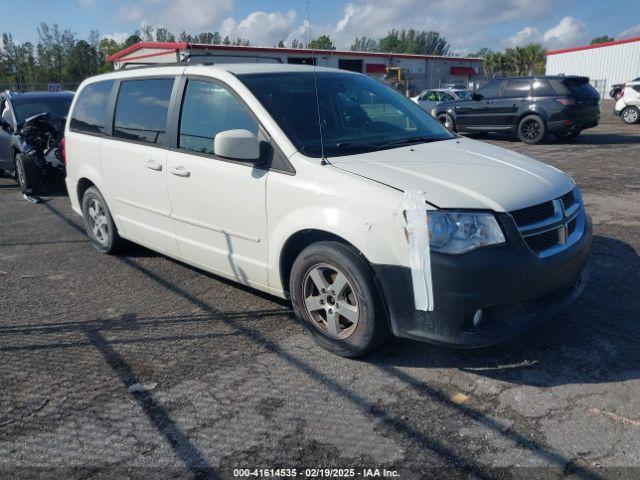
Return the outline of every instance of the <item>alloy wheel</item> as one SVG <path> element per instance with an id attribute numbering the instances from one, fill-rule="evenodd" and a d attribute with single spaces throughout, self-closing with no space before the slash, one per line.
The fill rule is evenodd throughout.
<path id="1" fill-rule="evenodd" d="M 105 209 L 104 208 L 99 200 L 95 198 L 91 198 L 88 207 L 89 225 L 95 239 L 101 244 L 106 246 L 109 241 L 109 224 Z"/>
<path id="2" fill-rule="evenodd" d="M 360 316 L 359 307 L 355 292 L 346 275 L 335 266 L 327 264 L 317 264 L 310 268 L 305 275 L 303 281 L 303 290 L 305 307 L 315 327 L 323 334 L 334 339 L 346 339 L 356 330 Z"/>
<path id="3" fill-rule="evenodd" d="M 639 113 L 638 110 L 631 108 L 624 110 L 623 117 L 626 123 L 633 123 L 637 122 L 639 117 Z"/>
<path id="4" fill-rule="evenodd" d="M 540 124 L 537 120 L 532 119 L 524 121 L 520 127 L 520 130 L 522 137 L 528 139 L 526 140 L 532 141 L 536 139 L 540 136 L 542 132 L 542 128 Z"/>

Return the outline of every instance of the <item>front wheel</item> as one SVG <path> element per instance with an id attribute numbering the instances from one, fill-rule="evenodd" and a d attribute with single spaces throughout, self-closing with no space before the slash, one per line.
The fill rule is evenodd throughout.
<path id="1" fill-rule="evenodd" d="M 546 127 L 544 121 L 538 115 L 528 115 L 519 122 L 517 131 L 519 139 L 523 142 L 529 144 L 538 144 L 544 139 L 546 132 Z"/>
<path id="2" fill-rule="evenodd" d="M 293 265 L 290 277 L 291 300 L 297 317 L 313 340 L 327 350 L 335 354 L 346 357 L 358 357 L 364 355 L 384 342 L 389 335 L 389 330 L 385 310 L 374 280 L 372 271 L 364 258 L 351 247 L 335 241 L 323 241 L 311 245 L 303 250 L 296 259 Z"/>
<path id="3" fill-rule="evenodd" d="M 27 154 L 20 153 L 15 156 L 15 166 L 16 178 L 23 193 L 28 194 L 36 194 L 41 191 L 42 181 L 40 174 L 37 167 Z"/>
<path id="4" fill-rule="evenodd" d="M 94 187 L 89 187 L 85 192 L 82 201 L 82 211 L 86 231 L 93 247 L 101 253 L 112 254 L 116 253 L 121 250 L 125 241 L 118 234 L 115 224 L 105 201 L 98 189 Z"/>
<path id="5" fill-rule="evenodd" d="M 443 125 L 448 129 L 453 132 L 457 131 L 456 130 L 456 127 L 453 119 L 451 115 L 444 113 L 446 114 L 440 114 L 437 118 L 440 122 Z"/>
<path id="6" fill-rule="evenodd" d="M 634 106 L 626 107 L 622 112 L 621 117 L 626 124 L 633 124 L 637 123 L 640 119 L 640 109 Z"/>

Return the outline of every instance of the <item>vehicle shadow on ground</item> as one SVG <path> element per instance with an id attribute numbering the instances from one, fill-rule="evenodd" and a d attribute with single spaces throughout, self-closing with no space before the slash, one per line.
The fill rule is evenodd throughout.
<path id="1" fill-rule="evenodd" d="M 328 375 L 316 367 L 308 355 L 290 351 L 248 322 L 242 320 L 254 312 L 233 313 L 221 311 L 215 306 L 135 258 L 123 256 L 113 259 L 131 270 L 195 307 L 218 324 L 223 324 L 235 335 L 259 347 L 303 376 L 325 388 L 369 417 L 382 429 L 394 433 L 408 442 L 428 451 L 430 456 L 449 465 L 452 472 L 483 479 L 494 478 L 494 473 L 461 450 L 458 444 L 439 439 L 434 432 L 426 429 L 390 409 L 381 407 L 377 401 L 364 395 L 349 382 L 345 382 Z M 72 326 L 85 334 L 84 340 L 98 350 L 115 375 L 120 379 L 125 389 L 141 407 L 150 421 L 181 461 L 186 469 L 197 477 L 218 478 L 218 472 L 212 467 L 199 449 L 151 392 L 131 389 L 138 383 L 138 377 L 125 358 L 102 332 L 105 325 L 88 322 Z M 409 343 L 409 350 L 403 348 L 393 356 L 387 351 L 367 359 L 372 364 L 449 409 L 452 413 L 461 414 L 524 447 L 555 469 L 573 475 L 578 478 L 599 479 L 601 475 L 550 449 L 525 433 L 519 433 L 515 427 L 507 431 L 501 423 L 491 418 L 484 412 L 452 402 L 444 392 L 433 386 L 422 383 L 396 368 L 395 364 L 409 364 L 423 366 L 435 366 L 434 362 L 425 363 L 428 358 L 437 358 L 438 352 L 421 358 Z M 76 231 L 81 232 L 83 228 L 50 204 L 44 204 L 48 209 Z M 16 334 L 20 326 L 0 327 L 0 334 Z M 131 328 L 137 323 L 122 318 L 123 328 Z M 51 325 L 30 325 L 22 328 L 51 328 Z M 426 352 L 433 349 L 422 345 L 422 351 Z M 345 362 L 335 357 L 334 362 Z"/>
<path id="2" fill-rule="evenodd" d="M 640 344 L 637 320 L 640 316 L 640 303 L 632 280 L 640 269 L 640 258 L 632 246 L 616 239 L 595 235 L 589 268 L 590 278 L 581 298 L 564 312 L 517 339 L 500 346 L 474 350 L 439 347 L 411 341 L 396 340 L 377 355 L 372 355 L 369 361 L 388 371 L 398 372 L 397 367 L 428 368 L 454 368 L 480 376 L 511 383 L 547 387 L 562 385 L 616 382 L 640 377 L 640 370 L 637 366 L 636 357 Z"/>

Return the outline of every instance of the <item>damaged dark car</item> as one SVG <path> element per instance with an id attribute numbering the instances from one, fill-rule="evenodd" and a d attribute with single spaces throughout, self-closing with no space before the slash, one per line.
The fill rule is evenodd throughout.
<path id="1" fill-rule="evenodd" d="M 63 136 L 66 119 L 74 94 L 70 92 L 49 93 L 45 92 L 18 93 L 14 92 L 2 92 L 0 96 L 0 175 L 10 175 L 15 178 L 27 199 L 36 199 L 35 196 L 65 176 L 65 168 L 63 154 Z"/>

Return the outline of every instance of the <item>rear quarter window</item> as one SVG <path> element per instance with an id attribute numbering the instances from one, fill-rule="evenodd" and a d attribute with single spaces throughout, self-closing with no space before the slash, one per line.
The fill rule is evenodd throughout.
<path id="1" fill-rule="evenodd" d="M 114 84 L 113 80 L 91 83 L 83 88 L 79 95 L 74 107 L 70 123 L 70 128 L 75 131 L 83 132 L 104 134 L 107 126 L 107 110 L 109 97 Z"/>

